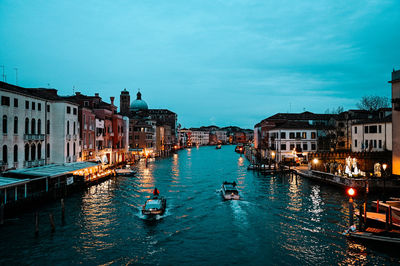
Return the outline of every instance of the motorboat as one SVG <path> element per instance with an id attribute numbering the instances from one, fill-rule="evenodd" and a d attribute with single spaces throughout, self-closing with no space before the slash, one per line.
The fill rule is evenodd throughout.
<path id="1" fill-rule="evenodd" d="M 119 168 L 115 169 L 115 171 L 116 175 L 121 176 L 131 176 L 136 174 L 136 172 L 135 171 L 131 169 L 130 165 L 128 165 L 124 168 Z"/>
<path id="2" fill-rule="evenodd" d="M 222 145 L 221 147 L 221 144 L 218 144 L 216 147 L 216 149 L 221 149 Z"/>
<path id="3" fill-rule="evenodd" d="M 222 196 L 223 196 L 225 200 L 239 200 L 240 196 L 239 197 L 239 193 L 236 187 L 236 182 L 230 182 L 224 181 L 222 185 L 222 190 L 221 188 Z"/>
<path id="4" fill-rule="evenodd" d="M 239 143 L 235 148 L 235 152 L 240 153 L 240 154 L 244 153 L 244 147 L 242 143 Z"/>
<path id="5" fill-rule="evenodd" d="M 155 196 L 152 198 L 147 200 L 145 204 L 142 209 L 142 214 L 148 216 L 162 215 L 165 213 L 166 207 L 166 199 L 163 197 Z"/>

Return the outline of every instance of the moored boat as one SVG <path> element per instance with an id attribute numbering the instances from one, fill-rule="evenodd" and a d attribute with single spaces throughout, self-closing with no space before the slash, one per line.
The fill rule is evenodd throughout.
<path id="1" fill-rule="evenodd" d="M 130 166 L 129 165 L 124 168 L 119 168 L 115 169 L 115 171 L 116 175 L 121 176 L 131 176 L 136 174 L 136 172 L 130 168 Z"/>
<path id="2" fill-rule="evenodd" d="M 162 197 L 156 196 L 155 196 L 152 198 L 147 200 L 145 204 L 142 209 L 142 214 L 147 216 L 149 217 L 157 215 L 162 215 L 165 213 L 166 207 L 166 199 Z"/>
<path id="3" fill-rule="evenodd" d="M 221 192 L 225 200 L 239 200 L 240 198 L 239 193 L 236 187 L 236 182 L 230 182 L 224 181 L 222 185 Z"/>
<path id="4" fill-rule="evenodd" d="M 221 147 L 221 144 L 218 144 L 216 147 L 216 149 L 221 149 L 222 145 Z"/>

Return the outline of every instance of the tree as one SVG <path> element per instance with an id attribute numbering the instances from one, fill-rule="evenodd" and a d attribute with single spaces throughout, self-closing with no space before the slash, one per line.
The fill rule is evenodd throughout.
<path id="1" fill-rule="evenodd" d="M 381 108 L 386 108 L 390 107 L 390 102 L 388 98 L 383 96 L 363 96 L 360 101 L 361 102 L 357 103 L 357 107 L 362 110 L 373 111 L 375 111 Z"/>

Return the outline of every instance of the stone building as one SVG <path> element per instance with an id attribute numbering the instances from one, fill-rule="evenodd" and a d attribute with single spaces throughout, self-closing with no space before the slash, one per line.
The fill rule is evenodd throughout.
<path id="1" fill-rule="evenodd" d="M 393 175 L 400 176 L 400 70 L 393 70 L 392 75 L 392 79 L 390 82 L 392 85 L 392 171 Z"/>

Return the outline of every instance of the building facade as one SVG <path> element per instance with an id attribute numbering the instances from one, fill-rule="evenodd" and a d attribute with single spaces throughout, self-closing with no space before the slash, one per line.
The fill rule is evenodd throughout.
<path id="1" fill-rule="evenodd" d="M 355 123 L 352 126 L 352 151 L 355 152 L 370 151 L 368 152 L 392 151 L 392 117 L 390 116 L 385 119 L 380 120 L 376 121 L 367 121 Z"/>
<path id="2" fill-rule="evenodd" d="M 390 82 L 392 85 L 392 174 L 399 176 L 400 174 L 400 70 L 393 70 L 392 75 L 392 79 Z"/>

